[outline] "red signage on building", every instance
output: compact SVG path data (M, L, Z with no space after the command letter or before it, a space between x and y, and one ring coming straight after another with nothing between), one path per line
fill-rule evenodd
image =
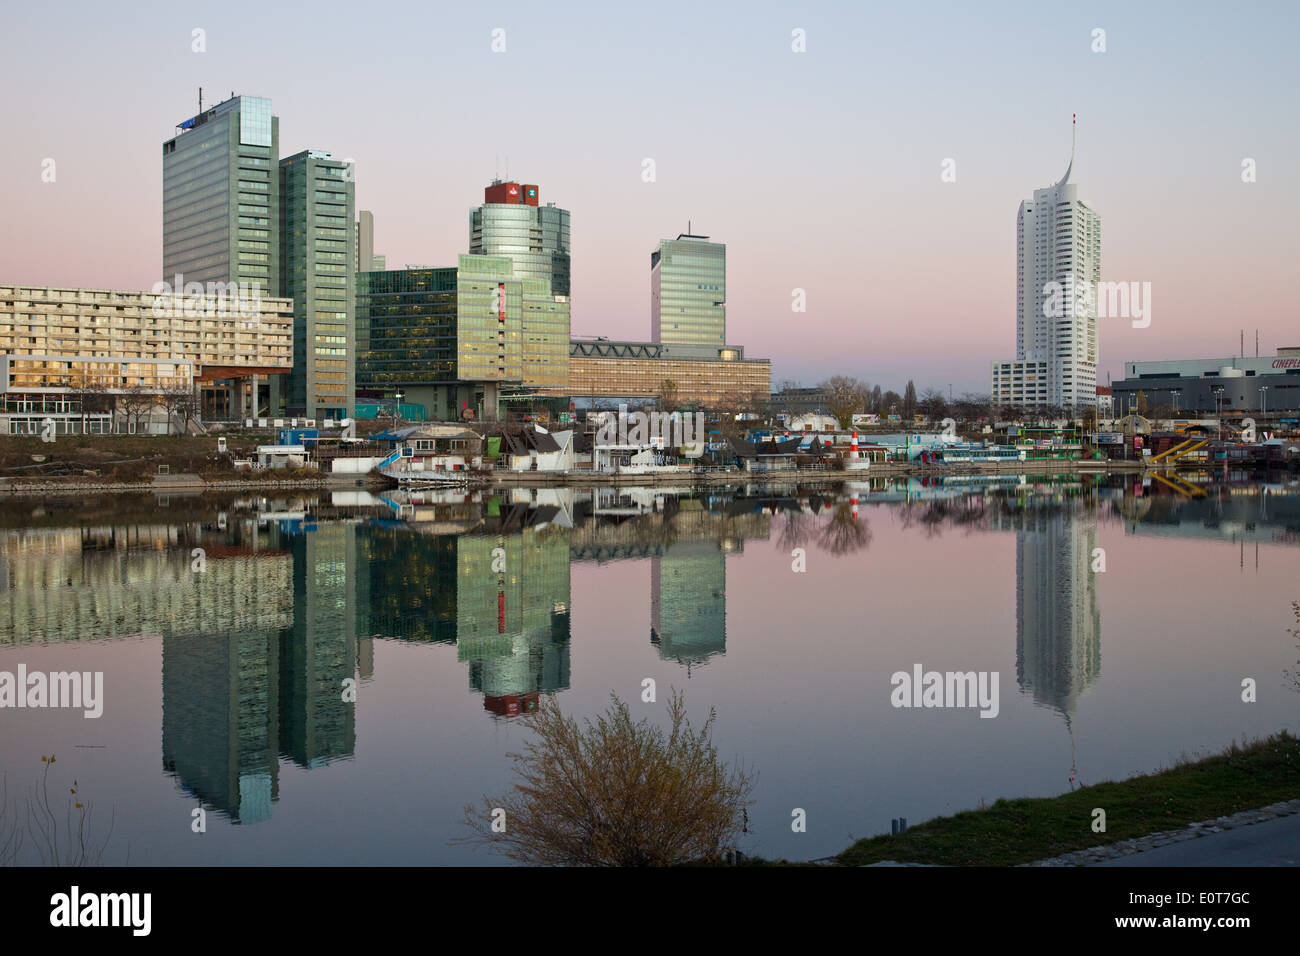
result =
M539 189L536 184L521 184L514 182L500 182L492 184L485 188L485 204L522 204L537 206Z

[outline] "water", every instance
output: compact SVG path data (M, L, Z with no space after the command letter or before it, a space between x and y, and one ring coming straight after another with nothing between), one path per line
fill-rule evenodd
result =
M1211 481L1200 496L1118 478L885 481L810 489L744 487L702 494L673 489L533 490L384 502L359 492L313 498L135 498L7 503L0 507L0 671L103 671L103 717L65 709L0 709L0 761L13 811L54 753L48 785L56 808L73 785L92 806L100 835L115 814L104 862L163 864L493 864L501 858L447 842L464 833L463 808L511 785L509 754L527 740L527 712L549 694L577 717L603 710L612 691L658 721L670 687L680 688L696 721L716 707L718 750L759 772L744 849L769 857L824 858L906 816L911 824L1008 796L1044 796L1141 772L1297 724L1300 696L1283 673L1297 660L1292 602L1300 599L1300 482ZM999 714L983 720L976 709L893 708L890 675L918 664L926 670L998 672ZM645 678L657 682L658 704L640 701ZM791 832L793 809L806 810L807 833ZM1242 702L1242 679L1256 680L1258 701ZM191 830L198 807L206 812L206 833ZM355 706L340 691L356 680Z

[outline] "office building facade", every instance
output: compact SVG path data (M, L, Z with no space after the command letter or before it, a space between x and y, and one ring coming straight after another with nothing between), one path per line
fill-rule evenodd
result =
M551 294L566 297L571 294L570 263L570 212L552 204L540 205L538 185L495 180L485 190L484 203L470 212L470 235L469 250L470 254L511 258L515 278L544 280Z
M1078 187L1072 180L1074 150L1064 176L1053 186L1034 191L1032 200L1021 202L1017 222L1017 340L1015 360L992 364L992 397L995 405L1050 406L1071 409L1095 406L1098 351L1098 311L1097 292L1100 282L1100 216L1078 197Z
M257 283L265 296L280 296L277 231L279 226L278 117L272 116L270 99L238 95L178 124L178 134L163 144L163 278L172 283L178 275L186 282Z
M323 151L307 150L282 160L279 166L281 205L281 286L284 296L294 301L294 339L293 370L285 382L286 392L275 397L276 414L301 414L308 418L352 418L354 406L356 349L355 336L355 278L354 187L348 164Z
M511 258L473 254L459 256L457 268L393 270L358 274L358 387L370 397L395 398L400 391L405 402L422 405L433 420L455 420L469 409L475 418L497 419L502 390L564 389L568 381L569 349L569 304L567 296L552 294L545 279L515 277Z
M718 347L726 343L726 244L710 242L707 236L680 234L676 240L663 240L651 256L651 340L666 345L696 345Z
M383 271L386 267L386 255L374 253L374 219L372 211L362 210L357 213L357 220L355 224L355 253L353 261L355 272Z

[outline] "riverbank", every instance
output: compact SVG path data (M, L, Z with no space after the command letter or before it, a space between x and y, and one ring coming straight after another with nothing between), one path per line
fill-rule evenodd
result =
M338 476L231 479L209 479L197 475L182 474L161 476L148 480L129 482L106 482L89 479L53 479L21 482L0 480L0 497L25 498L84 496L108 494L199 494L211 492L274 491L297 491L306 490L325 491L363 488L369 490L379 490L390 486L387 481L373 476Z
M923 464L915 462L895 462L873 463L869 469L857 470L835 469L814 470L810 469L751 472L732 470L635 473L608 473L585 471L555 472L494 472L489 479L493 485L511 487L524 486L693 485L726 485L744 483L820 484L830 482L860 482L883 477L968 477L992 475L1045 475L1137 473L1143 470L1140 462L1106 461L1032 460L1024 461Z
M10 436L0 444L0 496L27 497L90 494L311 489L330 490L361 487L383 487L389 482L381 476L311 472L234 472L231 460L254 457L258 442L271 440L257 435L226 436L226 452L218 451L217 436L67 435L48 443L35 436ZM1055 475L1141 472L1142 461L1040 460L959 463L876 462L861 471L838 468L750 472L728 469L694 472L605 473L579 469L564 473L494 471L481 477L481 485L494 487L713 486L743 483L818 484L886 477L961 477L1016 474Z
M1166 770L1121 781L1100 783L1052 798L998 800L987 807L921 823L896 836L881 836L858 841L833 860L839 865L856 866L887 862L959 866L1066 865L1108 855L1102 848L1147 837L1175 839L1168 832L1300 798L1300 740L1285 731L1265 739L1231 747L1217 755L1178 764ZM1097 808L1105 812L1105 833L1092 830ZM1132 843L1133 853L1142 846Z
M1091 467L1099 463L1057 462L979 463L943 466L896 464L876 464L869 470L796 470L749 473L742 471L615 473L579 471L561 473L543 472L496 472L471 482L472 486L500 488L537 487L681 486L692 487L746 484L824 484L842 482L862 482L872 478L897 477L969 477L993 475L1059 475L1137 472L1141 468ZM378 475L278 473L258 472L244 478L218 478L194 474L174 474L127 482L103 481L91 476L22 480L0 478L0 496L31 497L125 493L198 493L216 491L318 490L324 491L364 488L371 490L393 486Z

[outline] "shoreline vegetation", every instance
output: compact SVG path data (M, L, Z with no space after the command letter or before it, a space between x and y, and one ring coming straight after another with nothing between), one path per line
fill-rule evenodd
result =
M989 805L917 824L898 835L885 835L859 840L827 863L845 866L860 866L884 861L953 866L1015 866L1152 834L1300 797L1300 739L1285 730L1266 738L1233 744L1220 753L1200 758L1185 758L1166 769L1121 780L1100 782L1055 797L1000 799ZM1105 810L1106 832L1092 831L1095 808Z

